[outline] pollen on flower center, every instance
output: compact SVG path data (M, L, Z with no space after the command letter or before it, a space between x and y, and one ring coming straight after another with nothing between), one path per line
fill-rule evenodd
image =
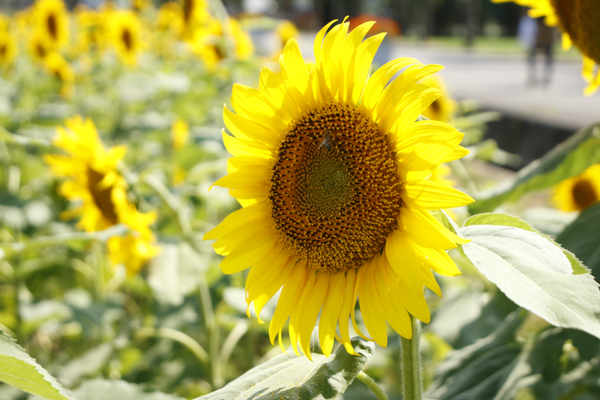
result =
M588 207L598 200L598 196L596 193L592 184L587 179L583 179L576 182L572 189L574 203L581 209L584 209Z
M117 224L118 220L111 196L112 191L110 187L104 188L100 188L99 185L104 177L104 175L95 171L92 167L87 167L87 176L88 188L93 200L97 207L101 210L102 214L112 225Z
M272 207L272 217L285 246L294 254L305 259L311 268L331 272L347 271L361 266L376 254L382 251L388 234L396 228L398 215L401 207L400 184L396 176L396 167L393 153L386 138L373 122L363 116L353 107L333 102L309 111L291 125L277 153L277 160L273 168L269 197Z

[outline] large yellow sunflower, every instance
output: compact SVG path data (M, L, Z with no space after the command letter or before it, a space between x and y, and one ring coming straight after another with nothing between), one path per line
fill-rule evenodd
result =
M120 59L126 64L132 66L136 65L138 56L145 46L142 36L142 23L138 16L132 11L120 11L109 12L108 21L108 28L110 40Z
M417 121L420 114L440 95L439 90L416 82L443 68L438 65L425 65L412 58L396 59L384 65L370 76L372 59L385 34L379 34L362 41L374 22L365 23L348 32L348 23L337 24L327 33L334 21L319 31L314 43L315 63L306 63L295 40L288 41L279 60L281 73L262 68L259 90L237 84L233 87L231 102L236 113L224 108L224 122L232 135L222 134L225 146L233 156L228 163L228 174L214 184L230 189L230 194L239 200L243 208L231 214L203 238L218 240L212 245L218 253L226 256L220 264L223 273L231 274L251 267L246 284L247 307L253 302L257 316L269 298L283 288L269 329L271 342L277 337L288 319L292 345L310 357L310 337L320 311L319 333L321 346L326 356L331 353L335 337L354 355L349 336L349 318L354 322L355 304L358 297L364 322L372 339L382 346L387 346L386 320L402 337L411 338L410 314L427 323L430 317L423 291L423 284L440 295L440 289L431 271L452 276L461 273L445 251L465 241L442 226L428 211L468 204L473 200L461 192L428 179L439 164L462 157L468 152L459 145L463 135L448 124L436 121ZM401 70L401 76L389 82Z
M53 50L61 49L68 44L69 38L69 15L62 0L37 0L33 6L32 11L33 21L36 29L40 31L48 47Z
M557 27L563 32L562 39L564 49L569 49L573 43L583 53L583 66L582 75L589 84L584 93L589 96L596 91L600 85L600 36L597 31L600 24L600 9L597 0L491 0L496 3L511 2L530 8L529 15L534 18L544 17L545 24L551 27Z
M133 233L125 237L112 240L109 244L109 255L114 262L123 262L131 274L137 272L142 264L159 250L154 246L155 238L149 226L156 218L156 213L140 213L127 197L127 183L116 167L126 154L126 148L122 145L105 150L92 121L88 119L84 121L78 115L66 121L67 130L61 127L57 128L57 137L53 140L53 144L65 151L69 155L46 155L45 159L55 176L68 178L59 188L60 193L69 200L81 202L80 206L64 213L61 217L68 219L81 216L78 227L89 232L102 230L119 223L127 225Z
M558 208L565 211L581 211L592 205L600 200L600 164L594 164L579 175L565 180L554 187L553 200Z

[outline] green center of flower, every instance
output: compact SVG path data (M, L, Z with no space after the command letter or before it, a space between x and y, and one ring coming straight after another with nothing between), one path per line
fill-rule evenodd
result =
M582 179L577 181L574 185L572 189L573 198L575 203L580 210L582 210L590 206L599 199L596 193L592 184L588 179Z
M384 248L387 235L397 227L397 218L401 207L400 184L397 177L394 157L386 138L372 121L364 117L353 107L335 103L329 103L309 111L291 125L279 149L273 171L269 198L272 206L272 218L284 244L292 254L305 260L309 267L327 272L338 272L360 267Z
M102 188L100 187L100 183L103 179L104 175L89 167L87 169L87 179L88 189L95 204L101 212L104 218L112 225L117 224L118 219L112 199L112 187Z

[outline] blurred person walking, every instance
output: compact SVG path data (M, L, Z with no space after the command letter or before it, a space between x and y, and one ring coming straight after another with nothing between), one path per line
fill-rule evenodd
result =
M529 50L528 63L529 67L528 80L528 84L532 86L536 85L538 82L536 78L536 59L538 53L542 53L545 57L544 68L544 75L540 82L545 88L549 85L551 80L553 59L553 50L555 38L555 32L554 28L546 26L543 22L543 18L538 18L533 21L536 23L536 29L535 40Z

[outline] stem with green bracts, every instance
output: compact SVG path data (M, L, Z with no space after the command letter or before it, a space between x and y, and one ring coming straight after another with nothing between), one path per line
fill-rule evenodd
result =
M357 378L363 382L367 386L370 388L379 400L390 400L387 396L383 391L372 378L362 371L357 375Z
M419 345L421 330L420 322L415 317L411 315L412 335L412 339L406 339L401 336L401 356L403 383L404 400L422 400L422 383L420 359Z

